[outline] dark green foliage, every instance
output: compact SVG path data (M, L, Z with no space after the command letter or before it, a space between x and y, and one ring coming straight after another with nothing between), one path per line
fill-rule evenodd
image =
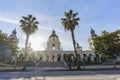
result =
M8 44L7 39L7 34L3 33L0 29L0 46L7 45Z
M101 36L99 36L95 38L93 38L95 50L95 52L100 54L104 57L108 59L114 59L118 57L119 55L120 57L120 39L119 34L120 36L120 30L117 30L117 31L109 33L110 32L103 31Z
M74 55L72 54L64 54L64 59L69 68L70 70L73 65L74 67Z
M8 34L3 33L0 29L0 46L9 46L10 50L11 48L12 54L12 55L16 55L14 54L18 51L18 47L17 43L10 41L9 40L8 38L10 38L6 35Z

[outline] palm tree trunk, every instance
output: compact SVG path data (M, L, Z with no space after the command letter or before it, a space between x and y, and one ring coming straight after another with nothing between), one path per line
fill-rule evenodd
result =
M27 47L29 39L29 35L26 35L26 39L25 46L25 53L23 65L23 71L27 70L26 69L26 61L27 51L28 45Z
M76 57L77 55L77 50L76 52L75 42L74 31L72 29L71 32L72 38L74 50L75 52Z
M25 49L27 49L28 45L27 47L29 39L29 35L26 35L26 40L25 45Z
M77 53L75 43L76 45L74 34L74 30L71 30L71 32L73 44L76 57L76 58L75 62L76 60L77 69L81 69L79 63L79 59Z

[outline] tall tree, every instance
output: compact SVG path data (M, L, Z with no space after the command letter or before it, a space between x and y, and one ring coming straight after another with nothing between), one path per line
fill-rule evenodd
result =
M31 34L35 33L38 29L38 24L39 24L35 17L33 15L29 14L27 17L25 16L24 15L20 21L20 27L25 34L26 36L25 49L25 59L26 57L27 50L29 38ZM26 70L26 60L24 60L24 64L25 63L23 66L23 70Z
M0 46L5 45L7 45L8 44L7 39L8 38L7 34L3 33L0 29Z
M65 30L72 32L71 33L73 44L74 50L77 58L77 53L75 45L76 43L75 39L74 32L76 26L79 25L78 21L80 20L78 16L77 18L78 13L73 13L73 11L71 9L69 12L65 12L65 16L64 14L65 18L60 19L63 20L61 22Z
M118 57L119 55L120 57L120 32L118 29L117 31L109 33L110 32L103 31L101 36L99 36L93 39L94 43L95 51L100 54L107 59L114 59Z

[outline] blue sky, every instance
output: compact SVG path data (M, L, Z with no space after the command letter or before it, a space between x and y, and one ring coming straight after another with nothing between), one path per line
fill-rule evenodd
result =
M68 30L68 32L64 32L64 29L62 25L61 24L61 18L65 17L64 16L64 12L66 11L70 11L68 10L71 9L75 12L76 12L80 13L78 14L79 18L80 16L79 27L76 27L75 32L75 37L77 42L82 46L84 50L87 50L88 48L88 39L90 35L90 31L91 27L95 30L98 35L100 35L101 31L106 30L110 32L120 29L120 4L119 6L120 0L70 0L72 1L68 0L1 0L0 3L0 29L4 32L9 34L7 35L10 35L12 30L15 28L17 29L17 35L19 39L19 46L22 47L24 46L25 41L25 37L24 33L20 30L19 25L19 21L21 18L21 16L27 16L28 14L32 14L36 17L39 22L39 29L36 33L31 36L30 40L32 45L31 45L34 50L44 50L46 47L46 43L50 34L54 28L56 30L56 34L58 35L61 42L61 47L62 45L63 50L73 50L72 40L71 38L71 34Z

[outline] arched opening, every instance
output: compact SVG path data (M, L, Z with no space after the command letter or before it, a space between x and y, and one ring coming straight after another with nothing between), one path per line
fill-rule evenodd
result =
M39 58L39 61L42 61L42 54Z
M71 53L70 56L71 54L71 60L74 61L74 54Z
M52 50L55 50L55 44L52 44Z
M94 62L94 56L91 54L89 54L88 59L89 62L92 63Z
M38 54L37 57L37 61L42 61L42 54Z
M66 55L68 54L64 54L63 57L63 59L66 63Z
M51 56L51 62L55 62L55 57L53 53Z
M95 54L94 61L95 59L95 63L100 63L100 56L97 54Z
M57 56L57 61L60 62L61 60L61 55L59 53Z
M83 54L83 61L86 62L87 62L87 55L85 54Z

